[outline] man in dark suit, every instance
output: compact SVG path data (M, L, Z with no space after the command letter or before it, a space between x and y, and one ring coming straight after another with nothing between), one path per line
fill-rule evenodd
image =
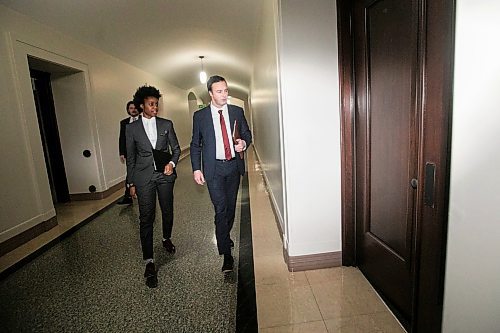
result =
M171 241L171 236L173 224L173 190L176 177L175 167L180 157L180 147L174 129L172 121L157 116L158 110L158 102L161 95L157 88L150 86L141 86L134 95L134 104L143 112L139 120L128 125L126 130L127 168L131 196L138 198L140 218L140 236L143 255L146 265L145 274L147 287L153 288L157 286L157 271L154 263L153 252L153 226L155 218L156 201L157 194L162 213L163 245L168 253L175 253L175 247ZM169 156L170 161L158 159L155 155Z
M233 270L233 259L231 253L231 248L234 244L230 237L230 232L234 222L237 196L241 176L245 173L244 152L252 142L252 136L243 112L240 107L227 104L228 90L226 80L220 76L212 76L207 83L208 91L211 97L210 105L194 113L192 140L190 146L190 152L194 181L201 186L206 181L215 212L215 221L217 245L219 254L224 256L222 272L229 272Z
M130 116L120 121L119 147L119 153L121 162L125 164L127 155L126 148L126 129L127 125L135 121L139 118L139 112L132 101L129 101L126 106L126 110L129 115ZM129 205L133 203L132 198L130 194L130 190L128 186L128 181L126 177L125 186L125 191L124 195L122 199L118 204L125 205Z

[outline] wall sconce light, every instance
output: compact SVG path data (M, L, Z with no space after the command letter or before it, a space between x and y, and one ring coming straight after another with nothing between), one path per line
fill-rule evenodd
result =
M201 83L204 84L207 82L207 75L205 71L204 72L203 62L204 56L199 56L201 64L201 70L199 74L199 78Z

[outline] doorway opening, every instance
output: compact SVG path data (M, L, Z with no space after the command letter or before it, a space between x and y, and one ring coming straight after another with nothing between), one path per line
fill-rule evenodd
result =
M70 198L59 134L53 99L50 77L50 73L29 68L37 116L47 173L53 204L69 202Z
M54 101L52 82L59 77L73 74L79 71L74 69L39 59L34 57L28 56L28 61L33 95L37 116L47 173L53 204L70 202L70 193L63 152L56 108Z

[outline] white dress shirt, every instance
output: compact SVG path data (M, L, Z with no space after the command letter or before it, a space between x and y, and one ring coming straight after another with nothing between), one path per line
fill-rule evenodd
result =
M220 116L217 110L223 110L222 114L224 118L225 123L229 141L231 151L231 155L234 159L235 155L235 152L233 143L231 126L229 117L227 104L220 108L215 107L212 103L210 105L216 141L216 159L226 160L225 155L224 146L221 127L220 120Z
M153 148L157 147L156 146L157 136L156 117L152 117L149 119L145 118L147 117L142 117L142 121L145 131L150 142Z

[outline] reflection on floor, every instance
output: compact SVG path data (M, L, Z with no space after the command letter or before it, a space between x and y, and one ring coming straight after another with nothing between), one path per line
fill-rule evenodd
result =
M204 332L234 332L235 328L237 273L224 279L220 271L221 260L216 253L213 234L212 212L206 188L193 185L189 169L189 158L178 165L179 178L176 184L174 238L178 251L173 257L161 251L159 222L155 229L157 262L160 266L158 289L151 290L144 286L137 223L137 205L130 207L117 206L112 203L122 195L121 191L102 201L72 203L57 209L59 226L0 258L0 272L6 270L104 207L112 205L78 230L0 281L0 315L3 328L7 322L12 329L21 327L35 331L119 331ZM248 171L256 296L259 332L404 332L357 268L345 267L289 273L283 260L282 245L258 164L251 150L248 154ZM238 220L232 237L237 244L234 259L238 259Z
M366 333L383 332L388 333L405 332L358 269L351 267L342 267L301 272L289 272L283 258L282 244L261 174L259 165L255 159L254 154L249 154L248 161L253 239L257 304L259 332L267 333L302 332L319 332L340 333L353 332Z

